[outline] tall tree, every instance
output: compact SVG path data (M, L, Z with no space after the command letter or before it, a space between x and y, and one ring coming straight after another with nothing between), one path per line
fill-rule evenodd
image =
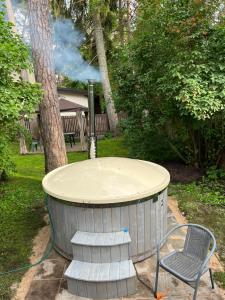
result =
M35 71L36 81L42 84L44 92L43 99L39 107L40 111L40 120L41 134L43 141L45 157L45 171L48 172L67 163L66 148L62 128L62 124L60 114L55 74L54 69L52 50L52 40L49 9L50 0L28 0L28 11L30 27L30 34Z
M102 84L104 97L106 105L107 114L109 119L110 130L115 132L117 127L118 121L118 117L115 110L115 107L112 95L107 62L106 53L102 23L101 16L106 16L110 9L110 5L115 6L114 4L115 0L100 1L91 0L93 1L79 0L70 0L68 6L65 0L54 0L52 2L53 10L57 16L62 15L66 17L70 16L74 20L76 27L81 29L90 34L94 31L94 37L97 51L97 55L102 79ZM90 23L92 23L93 27L92 29ZM93 40L90 37L89 40Z
M104 43L103 30L101 22L101 17L99 8L98 7L92 11L92 17L93 21L94 33L96 45L98 59L100 71L102 79L102 83L105 102L106 104L106 108L109 121L110 129L113 132L115 132L118 124L118 117L116 112L114 103L112 95L111 84L110 84L108 68L106 56L105 46Z

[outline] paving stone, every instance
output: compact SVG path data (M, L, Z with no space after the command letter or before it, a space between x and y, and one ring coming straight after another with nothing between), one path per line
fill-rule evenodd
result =
M60 280L34 280L31 285L27 295L26 294L25 300L51 300L55 299L56 295L57 295L58 289L60 282Z
M64 273L63 274L65 262L61 260L48 260L50 259L46 260L42 263L41 264L35 276L34 275L34 280L44 280L48 279L49 280L54 279L58 279L62 278Z

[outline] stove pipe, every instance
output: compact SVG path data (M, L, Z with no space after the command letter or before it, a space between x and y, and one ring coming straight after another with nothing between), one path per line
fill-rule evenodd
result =
M88 80L88 102L89 112L88 116L89 132L89 141L88 150L89 148L88 155L89 159L92 159L97 157L97 140L95 126L95 116L94 97L94 81L92 80Z

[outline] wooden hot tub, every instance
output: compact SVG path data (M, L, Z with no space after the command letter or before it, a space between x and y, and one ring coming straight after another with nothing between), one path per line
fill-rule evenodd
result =
M167 189L170 179L168 171L164 168L156 164L150 162L125 158L107 157L109 158L98 158L70 164L59 168L46 175L43 180L43 187L45 191L49 196L49 209L52 216L56 236L55 245L56 249L63 255L68 258L72 259L72 250L71 239L77 231L102 233L123 231L128 231L131 238L131 242L129 246L129 255L134 263L152 255L155 251L157 242L164 236L167 230Z

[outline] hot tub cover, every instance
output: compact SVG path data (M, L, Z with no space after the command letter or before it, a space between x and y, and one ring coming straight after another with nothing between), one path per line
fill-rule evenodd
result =
M45 176L42 182L44 190L47 194L59 199L71 202L97 204L101 204L125 202L142 199L158 193L168 186L170 179L169 172L161 166L151 162L126 158L112 157L106 157L104 158L98 158L74 163L63 166L52 171Z

